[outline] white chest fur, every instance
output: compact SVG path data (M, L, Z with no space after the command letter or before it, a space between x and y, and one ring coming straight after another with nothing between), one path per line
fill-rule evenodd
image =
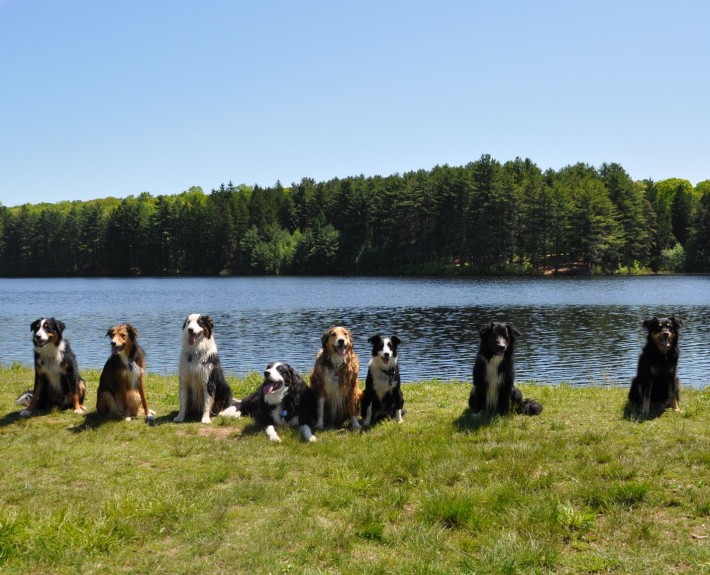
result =
M394 384L394 380L388 373L383 371L372 365L371 362L370 367L374 390L379 400L382 400L387 393L391 390Z
M486 407L487 411L493 411L497 408L499 392L499 388L503 379L503 375L499 368L503 360L503 356L495 356L487 361L486 370L486 378L488 383L486 399Z
M59 346L49 345L38 349L39 361L43 371L50 385L57 392L61 391L60 372L60 367L65 349L65 343L63 340Z

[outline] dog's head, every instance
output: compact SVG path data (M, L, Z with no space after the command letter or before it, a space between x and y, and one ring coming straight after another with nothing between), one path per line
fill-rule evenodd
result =
M276 362L269 364L264 372L264 382L262 386L265 401L271 405L275 405L281 402L288 392L291 387L302 380L292 367L286 363Z
M137 329L130 324L122 323L108 329L106 336L111 338L111 346L112 354L118 354L124 351L127 356L131 356L136 344L136 339L138 335Z
M683 321L675 316L660 318L654 316L645 320L643 326L647 329L648 337L656 346L660 352L665 353L677 346L679 333L678 331L683 325Z
M402 341L395 335L386 338L379 334L369 337L368 341L372 346L372 350L371 354L374 359L380 363L382 369L386 370L393 367L397 364L398 356L398 347Z
M210 316L198 314L190 314L185 320L183 327L183 338L185 343L190 346L194 346L204 340L208 340L212 338L214 323Z
M505 355L509 350L512 351L514 342L520 334L511 324L498 322L492 322L487 325L482 327L479 332L481 340L481 346L485 353L488 357Z
M352 338L349 330L341 326L332 327L323 334L321 339L323 349L327 356L331 357L336 355L343 358L353 350Z
M65 328L65 324L61 321L54 318L41 318L36 320L31 324L30 328L33 333L33 343L36 348L42 348L51 344L57 346L61 342L63 332Z

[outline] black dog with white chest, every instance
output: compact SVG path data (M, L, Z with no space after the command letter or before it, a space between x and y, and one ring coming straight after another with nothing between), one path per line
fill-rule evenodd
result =
M521 334L509 323L492 322L480 329L480 346L474 366L473 375L473 386L469 398L469 407L475 413L483 413L488 416L508 414L512 408L514 412L527 415L538 415L542 410L542 405L532 400L523 398L522 393L514 384L514 350L516 338Z
M291 366L285 363L275 362L268 365L264 373L264 380L257 390L244 399L239 406L239 414L253 416L259 426L263 426L267 435L271 441L280 442L280 438L276 431L275 427L288 425L300 428L304 440L311 442L316 441L316 436L311 433L317 420L317 404L316 395Z
M652 404L659 404L664 408L669 407L679 412L680 388L680 382L676 374L679 356L679 330L683 325L683 321L679 318L672 316L662 318L652 317L645 320L643 326L647 331L647 340L638 361L637 376L633 378L629 394L629 402L637 406L641 406L641 413L646 416L649 412Z
M404 400L401 388L401 382L398 361L398 347L402 341L395 335L386 338L378 334L369 338L368 342L372 345L371 359L369 363L364 393L361 400L361 413L363 420L363 426L368 427L382 417L393 418L398 422L402 422Z

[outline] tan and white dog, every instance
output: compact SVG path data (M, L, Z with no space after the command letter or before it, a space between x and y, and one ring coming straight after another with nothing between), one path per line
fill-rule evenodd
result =
M145 394L145 380L146 364L145 353L137 341L138 332L131 324L123 323L108 329L106 336L111 338L111 346L112 354L105 364L100 377L96 407L98 414L129 420L133 417L144 415L148 421L153 420L155 413L149 410Z
M213 335L213 320L209 315L190 314L183 323L182 346L179 361L179 392L180 410L174 421L178 423L183 422L188 415L199 415L203 424L211 423L211 416L217 415L232 417L240 417L237 408L239 402L233 399L231 389L225 377L218 355L217 347Z
M362 393L358 386L359 359L354 350L351 334L345 327L338 326L329 328L321 337L322 346L317 355L314 367L310 375L310 385L317 396L317 420L316 429L323 429L325 425L341 426L349 417L352 429L360 429L358 418L360 398Z

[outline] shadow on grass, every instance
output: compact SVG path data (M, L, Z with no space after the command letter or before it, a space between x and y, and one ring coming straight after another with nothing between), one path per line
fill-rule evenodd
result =
M1 418L0 419L0 428L8 426L14 424L23 418L19 415L21 410L16 411L10 412Z
M623 419L634 422L641 423L645 421L656 419L662 416L666 410L666 408L660 405L652 405L648 414L642 414L639 406L631 402L627 401L622 412Z
M455 427L461 432L465 432L476 431L490 424L499 417L498 415L491 416L480 413L475 414L467 407L463 412L454 422Z

